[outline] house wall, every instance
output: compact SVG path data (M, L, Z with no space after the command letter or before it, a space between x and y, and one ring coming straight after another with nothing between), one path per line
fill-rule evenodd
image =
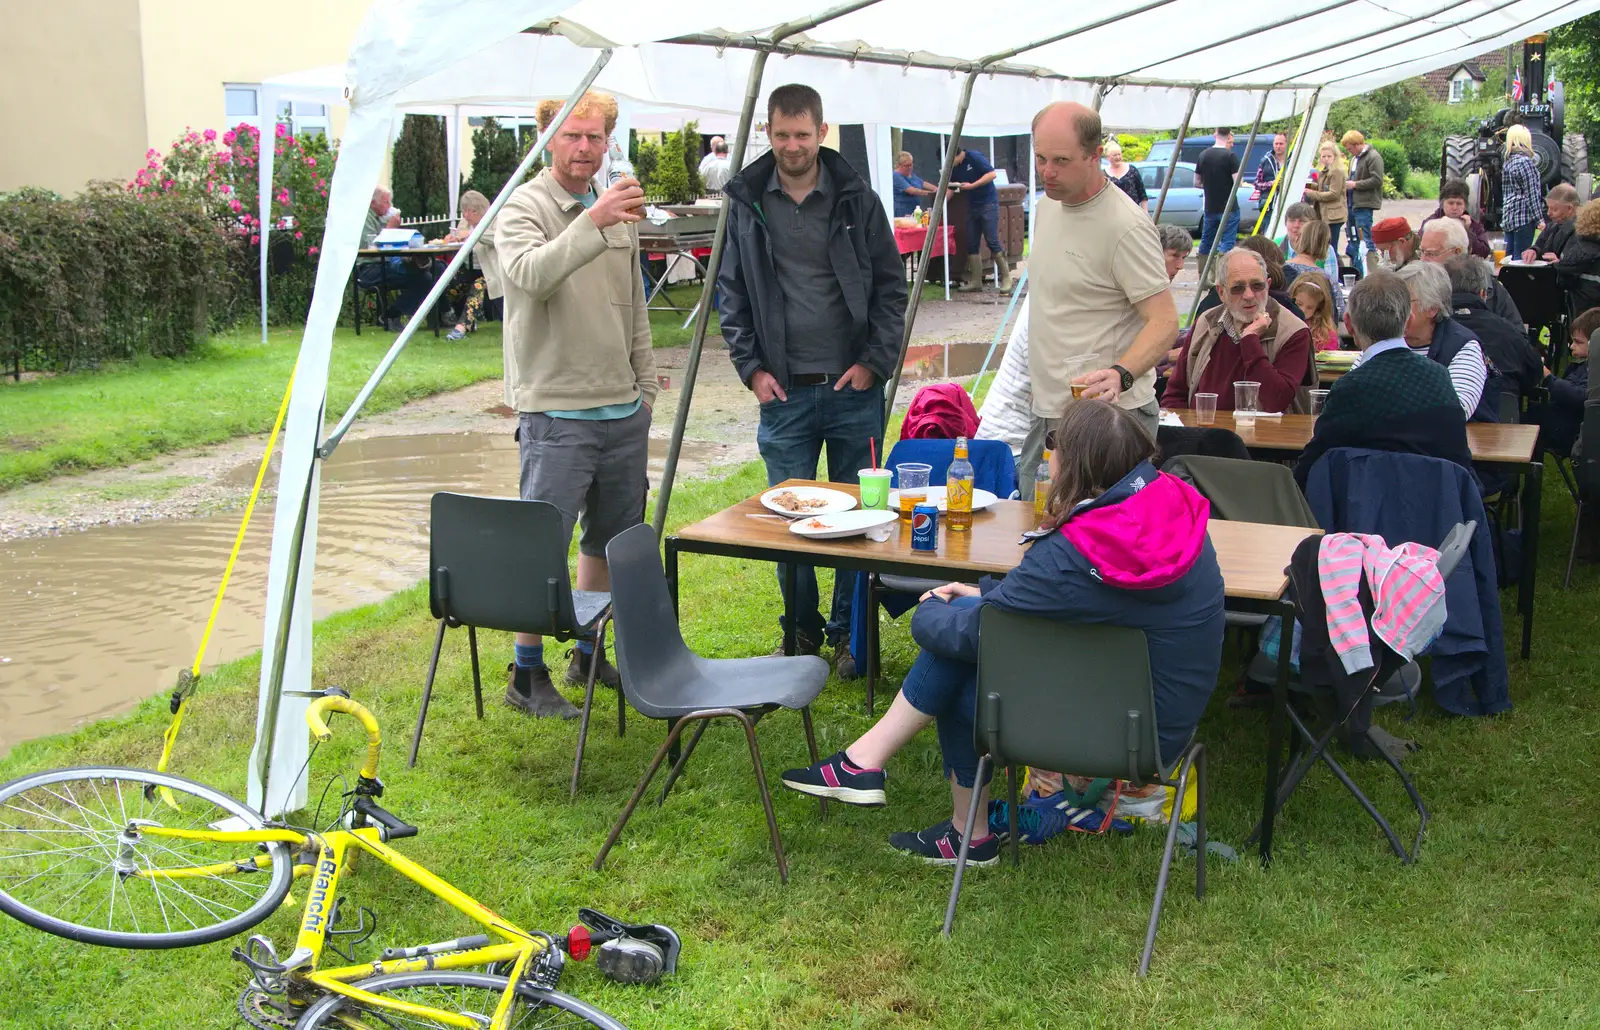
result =
M47 3L8 3L4 18L6 31L0 34L0 134L8 143L0 148L0 192L35 185L71 195L96 178L125 181L142 165L147 139L140 37L139 0L53 0Z
M223 4L198 0L145 0L140 7L141 37L143 54L147 145L163 151L188 129L226 128L223 83L256 84L267 78L326 65L343 64L355 34L370 5L370 0L238 0ZM330 109L332 136L341 136L348 111L342 104Z

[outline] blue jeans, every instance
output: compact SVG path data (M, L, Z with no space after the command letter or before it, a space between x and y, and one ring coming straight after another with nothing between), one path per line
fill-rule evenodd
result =
M1365 271L1365 267L1361 259L1361 245L1364 241L1369 250L1374 248L1372 233L1374 210L1363 208L1351 208L1346 226L1348 237L1346 252L1352 266Z
M1527 225L1515 228L1506 228L1504 234L1504 245L1507 256L1515 260L1519 260L1523 252L1531 247L1537 231L1537 222L1532 222Z
M1206 213L1202 216L1202 228L1198 254L1203 255L1210 254L1215 242L1218 253L1226 253L1235 247L1240 223L1239 211L1236 206L1228 215L1228 220L1224 225L1221 213L1214 214ZM1220 239L1217 237L1220 227Z
M980 254L980 239L987 243L992 255L1005 253L999 241L998 226L998 202L982 205L969 205L966 221L967 254L972 255Z
M978 760L974 744L974 728L976 704L977 668L975 664L936 655L922 649L901 685L901 693L917 711L935 718L946 780L953 774L958 785L969 788L975 783ZM957 597L950 604L973 608L982 602L978 597Z
M867 390L836 389L830 384L789 388L786 401L775 400L761 404L757 443L767 469L769 487L788 479L815 479L824 444L827 452L829 482L857 484L859 470L870 466L872 446L883 454L883 388L880 383ZM796 621L796 629L814 640L837 644L849 635L854 573L836 573L830 618L825 622L818 609L820 599L814 567L797 566L795 597L785 597L785 609ZM780 564L777 569L781 591L784 584L786 566Z

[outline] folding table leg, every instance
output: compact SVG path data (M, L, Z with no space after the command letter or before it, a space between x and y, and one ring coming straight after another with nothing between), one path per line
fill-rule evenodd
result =
M1524 517L1523 522L1523 564L1519 594L1519 609L1523 622L1521 645L1521 655L1524 660L1530 658L1538 552L1539 547L1543 466L1542 461L1528 464L1522 491Z
M1270 864L1272 841L1277 802L1286 718L1288 685L1290 670L1291 647L1283 646L1285 636L1292 641L1292 628L1295 618L1293 604L1285 602L1280 606L1281 624L1279 655L1277 675L1273 688L1273 701L1269 724L1269 735L1260 841L1260 855L1263 865Z

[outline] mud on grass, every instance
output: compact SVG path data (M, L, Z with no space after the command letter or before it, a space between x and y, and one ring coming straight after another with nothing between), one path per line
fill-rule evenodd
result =
M1593 700L1600 618L1592 601L1600 570L1584 566L1571 593L1557 590L1572 506L1549 475L1535 658L1511 663L1515 713L1491 720L1453 719L1428 708L1411 724L1383 711L1389 729L1425 742L1409 763L1435 816L1418 866L1400 867L1371 823L1325 770L1313 771L1279 823L1276 866L1210 861L1207 900L1192 898L1193 858L1177 859L1151 977L1134 977L1162 841L1148 830L1125 839L1071 835L967 878L953 939L938 935L951 872L904 861L884 844L889 831L931 825L950 814L934 734L924 733L892 763L888 810L835 807L824 822L814 800L780 790L774 800L792 871L788 887L779 885L742 735L729 725L711 729L665 808L642 805L601 873L588 865L662 736L662 727L633 714L626 738L615 737L614 694L601 690L578 800L566 798L575 725L529 722L498 703L498 675L511 651L505 634L482 633L487 718L474 719L464 634L450 634L417 769L403 768L432 634L422 587L318 624L316 685L340 684L373 708L387 736L385 804L423 829L402 849L515 921L552 930L571 924L578 905L675 925L686 939L679 976L652 989L617 986L572 963L562 987L640 1028L972 1027L1277 1027L1590 1026L1600 1021L1600 978L1590 950L1600 926L1591 844L1600 826L1585 780L1600 722ZM58 941L6 920L0 923L0 1027L231 1028L243 976L224 943L176 952L120 953ZM684 555L683 626L692 647L721 658L765 653L776 639L777 593L770 566ZM203 680L178 746L173 770L242 795L260 662L249 657ZM1212 835L1237 846L1259 811L1265 714L1227 709L1228 670L1199 731L1210 752ZM0 763L0 777L91 760L151 765L166 721L164 699L152 699L131 716L21 746ZM442 940L469 927L368 862L344 885L350 898L378 912L376 946ZM822 753L839 749L867 726L861 684L832 681L815 707ZM722 480L680 486L672 523L695 519L758 490L765 481L753 464ZM758 728L768 779L806 759L798 717L780 711ZM362 742L346 721L313 760L311 796L358 763ZM1384 771L1360 764L1351 771L1406 833L1413 825L1405 796ZM902 623L885 623L884 660L890 683L904 675L915 652ZM285 911L257 929L285 943L296 920Z

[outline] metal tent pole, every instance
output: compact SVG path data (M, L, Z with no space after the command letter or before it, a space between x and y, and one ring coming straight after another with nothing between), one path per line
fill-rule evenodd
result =
M975 81L981 72L981 65L969 72L965 80L948 143L942 152L940 179L933 202L933 210L906 308L901 346L893 371L885 389L884 427L886 428L890 419L926 276L927 268L935 241L940 238L945 223L944 214L945 202L953 169L953 154L960 138ZM945 260L947 270L950 258L947 252Z
M663 536L689 411L708 327L725 241L731 198L724 194L714 235L712 250L705 267L705 280L698 306L684 377L653 519L653 528L659 540ZM815 27L827 21L873 5L879 0L853 0L808 18L778 26L765 41L768 46L757 50L747 80L747 87L730 161L735 174L740 170L770 48L784 39Z
M932 248L943 223L943 208L949 185L951 152L959 140L976 78L990 68L1022 53L1104 27L1130 17L1169 5L1175 0L1150 0L1138 7L1116 13L1090 23L983 58L971 67L963 88L951 134L949 146L945 148L940 183L934 199L935 215L930 221L929 232L924 242L907 307L902 341L894 372L886 387L884 422L888 425L913 329ZM1110 85L1110 79L1101 85Z
M1216 234L1212 240L1212 248L1205 256L1205 260L1201 266L1196 294L1189 316L1188 325L1192 326L1206 291L1205 285L1217 253L1217 244L1230 214L1234 211L1246 164L1255 139L1271 92L1270 88L1263 91L1257 113L1248 138L1244 157L1235 176L1232 189L1227 199Z
M360 411L417 331L426 324L428 314L445 292L479 240L492 224L497 215L566 118L611 58L612 49L601 49L593 64L503 187L483 217L464 242L412 317L360 391L334 429L318 449L319 456L325 460L332 454Z
M1187 134L1192 116L1200 91L1199 86L1191 91L1185 113L1180 124L1176 141L1164 175L1152 220L1158 225L1168 193L1175 168L1181 155L1183 142Z
M1282 229L1287 207L1299 201L1292 193L1294 183L1300 180L1298 175L1291 175L1307 147L1313 145L1308 132L1311 122L1312 115L1320 98L1321 90L1316 90L1312 94L1305 109L1294 141L1286 156L1285 165L1281 172L1278 184L1282 189L1272 210L1272 216L1267 225L1267 235L1275 240Z

